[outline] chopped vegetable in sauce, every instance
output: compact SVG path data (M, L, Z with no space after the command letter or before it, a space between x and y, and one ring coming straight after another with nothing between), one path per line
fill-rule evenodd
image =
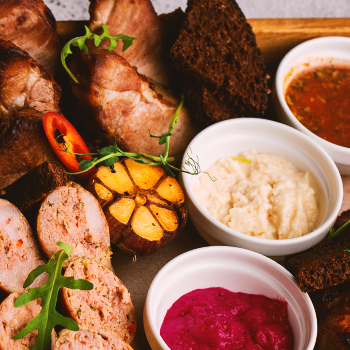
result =
M340 66L329 65L303 71L292 80L286 91L285 99L289 107L298 120L307 128L316 135L328 141L344 147L350 147L350 66Z

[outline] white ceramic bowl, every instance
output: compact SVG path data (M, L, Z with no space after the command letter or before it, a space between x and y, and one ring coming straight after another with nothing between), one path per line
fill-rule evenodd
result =
M284 98L286 89L293 78L304 69L309 67L330 64L343 64L350 65L350 38L344 37L324 37L307 41L297 46L286 55L281 62L277 70L272 96L275 109L279 119L284 123L293 127L301 131L314 140L327 151L336 164L341 174L346 175L350 175L350 148L340 146L325 140L310 131L298 121L289 108Z
M269 153L281 156L292 163L298 170L310 172L315 180L318 194L318 202L320 213L316 228L313 232L301 237L282 240L273 240L254 237L236 231L226 226L211 216L195 197L193 187L198 178L189 174L181 173L180 180L184 187L187 203L188 212L194 225L203 238L211 245L227 245L236 246L252 250L268 256L276 258L302 251L316 244L324 238L330 227L334 224L341 206L343 195L342 181L338 170L331 158L316 142L302 133L286 125L268 120L247 118L239 118L217 123L200 132L191 142L188 147L192 152L193 157L198 156L201 169L206 170L221 157L234 157L244 151L254 150L260 153ZM187 153L183 158L184 163L188 158Z
M229 247L207 247L190 251L175 258L162 268L155 277L148 292L143 314L145 331L149 344L153 350L170 350L160 335L160 329L164 318L167 311L178 298L194 289L213 287L222 287L234 292L239 292L264 295L271 298L285 299L288 303L288 309L289 321L292 327L294 339L294 350L312 350L316 341L317 327L316 316L312 302L307 294L301 292L293 276L279 264L264 256L244 249Z

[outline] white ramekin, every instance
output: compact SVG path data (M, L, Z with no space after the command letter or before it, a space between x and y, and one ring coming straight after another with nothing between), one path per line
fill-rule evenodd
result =
M338 170L331 158L316 142L302 133L286 125L268 120L248 118L239 118L216 123L201 132L189 143L188 152L194 157L198 157L201 170L206 170L221 157L234 157L244 151L254 150L260 153L269 153L281 156L292 163L298 170L311 173L316 183L317 199L320 211L319 218L314 231L301 237L282 240L273 240L254 237L233 230L212 217L200 203L195 196L193 190L194 184L198 180L197 176L181 173L180 180L185 190L188 212L195 227L204 239L211 245L225 245L236 246L252 250L276 259L308 249L322 240L336 220L343 199L343 190L341 178ZM185 163L189 154L185 154L183 161Z
M350 175L350 148L340 146L325 140L310 131L298 121L289 108L285 100L285 92L290 82L298 73L307 68L314 66L333 64L346 64L350 66L350 38L344 37L322 37L304 42L293 49L285 56L279 65L277 71L272 94L273 103L277 114L280 121L297 129L302 132L315 141L329 154L336 164L339 170L342 175Z
M288 309L289 321L292 327L294 339L294 350L312 350L315 344L317 332L317 323L315 311L312 303L307 293L302 293L293 276L279 264L264 256L254 252L239 248L227 247L207 247L193 250L183 254L172 260L160 270L154 279L148 292L143 316L146 335L152 350L170 350L160 335L160 329L166 313L173 303L183 295L193 290L201 288L218 287L225 288L233 292L238 292L264 295L268 297L282 299L288 301Z

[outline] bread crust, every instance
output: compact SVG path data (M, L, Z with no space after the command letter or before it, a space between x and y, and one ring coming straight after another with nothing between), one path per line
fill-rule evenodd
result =
M336 242L330 242L322 246L313 247L303 252L287 257L285 261L285 266L295 277L299 283L300 287L303 292L310 292L339 284L350 280L350 254L346 250L350 249L350 238L346 238Z
M221 120L243 117L263 117L267 104L267 96L268 90L265 69L261 53L256 44L256 39L251 27L247 22L244 15L234 0L189 0L185 15L184 24L176 41L171 50L170 56L174 65L181 75L184 88L191 103L192 109L197 119L208 125Z

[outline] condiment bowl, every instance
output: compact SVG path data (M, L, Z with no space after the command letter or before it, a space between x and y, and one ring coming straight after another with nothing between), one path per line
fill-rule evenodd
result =
M350 65L350 38L344 37L324 37L307 41L297 46L287 53L280 63L277 70L272 96L275 109L280 121L297 129L302 132L315 141L329 154L336 164L339 170L342 175L350 175L350 148L340 146L325 140L310 131L297 119L289 108L285 100L285 93L288 86L292 79L300 72L310 67L332 64L337 64Z
M272 298L287 301L289 322L293 330L294 342L294 350L312 350L315 344L317 331L317 323L315 311L312 303L307 293L302 293L293 276L282 266L270 259L262 255L245 249L230 247L206 247L193 250L176 257L161 269L154 279L148 292L143 314L145 331L149 344L153 350L170 350L160 335L160 329L166 313L173 303L183 295L195 289L214 287L221 287L234 292L238 292L263 295Z
M214 218L202 205L195 196L193 189L194 185L198 178L190 174L182 173L179 180L183 185L187 202L187 206L190 217L195 227L204 239L211 245L225 245L236 246L252 250L276 259L282 260L284 256L302 251L313 246L322 240L336 220L343 199L343 190L341 178L338 170L331 158L315 141L295 129L280 123L268 120L248 118L241 118L219 122L207 128L198 134L189 145L188 150L183 159L184 165L191 155L198 158L202 170L206 170L222 157L235 157L244 151L254 150L260 153L269 153L281 156L293 164L300 171L312 173L315 184L316 197L320 213L315 230L301 237L279 240L267 239L251 236L235 231Z

